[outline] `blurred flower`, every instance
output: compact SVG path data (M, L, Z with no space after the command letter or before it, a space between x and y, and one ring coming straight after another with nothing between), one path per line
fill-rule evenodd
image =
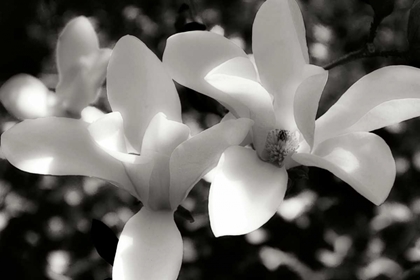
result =
M168 40L163 60L173 77L178 83L214 98L231 111L225 118L248 117L255 121L251 135L254 150L246 147L232 147L226 150L219 161L217 172L211 186L209 198L209 212L212 229L216 236L245 234L260 227L272 217L283 200L288 180L286 169L299 165L314 166L328 170L351 186L362 195L377 205L382 203L388 195L395 180L396 170L391 151L383 139L369 132L420 115L420 69L403 66L385 67L367 75L355 83L330 110L315 122L319 102L329 72L309 63L304 24L298 4L290 0L268 0L261 7L256 16L253 26L253 48L256 68L244 51L222 36L208 32L191 32L172 36Z
M1 145L6 158L16 167L27 172L42 174L61 175L82 175L96 177L107 180L125 189L142 202L144 207L128 221L121 235L114 263L113 280L147 279L176 279L182 262L182 239L173 219L174 212L198 180L216 165L223 151L231 145L238 145L246 136L253 122L248 119L240 119L223 122L190 138L189 128L181 122L181 106L174 84L158 59L142 42L131 36L125 36L117 43L110 59L107 76L108 82L108 99L114 112L106 115L90 125L80 120L51 117L24 121L2 134Z
M65 27L58 39L56 50L56 58L59 80L56 89L56 93L51 92L41 81L34 77L27 74L19 74L9 79L0 89L0 100L8 111L14 116L19 119L26 119L50 116L62 116L68 114L72 116L80 117L82 110L95 100L97 95L105 79L106 69L111 53L111 49L99 49L99 45L98 38L92 25L86 17L80 16L70 21Z

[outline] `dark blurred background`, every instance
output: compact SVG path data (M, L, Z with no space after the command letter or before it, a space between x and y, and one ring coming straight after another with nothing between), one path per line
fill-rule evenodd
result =
M233 279L406 279L420 279L417 267L420 263L420 145L420 120L414 119L376 132L390 145L397 164L397 179L389 197L383 205L376 207L327 171L313 168L309 169L309 180L295 180L288 190L285 201L275 216L262 228L245 236L214 238L209 227L207 204L209 183L203 180L199 182L183 205L190 210L195 219L194 224L177 217L177 223L184 238L184 261L179 278L183 280L208 279L228 280ZM111 267L95 251L90 235L91 220L99 219L119 235L126 221L140 208L136 200L127 193L105 182L92 178L37 176L19 171L4 160L0 158L0 279L102 280L111 276ZM59 33L67 22L74 17L84 15L90 19L99 35L101 47L112 47L122 35L131 34L139 38L161 58L168 37L176 32L175 24L180 18L178 11L184 1L144 0L0 0L0 85L16 73L30 73L54 88L56 79L55 46ZM303 13L312 63L321 66L363 46L367 38L373 15L372 8L360 0L299 0ZM192 14L210 30L223 34L251 53L252 25L256 12L263 1L241 0L195 0ZM367 73L389 64L408 64L404 59L390 58L369 58L348 63L331 70L328 83L321 101L319 114L324 113L352 83ZM225 109L209 98L179 86L184 122L196 133L218 122L225 113ZM394 11L380 25L374 44L384 49L407 49L406 29L408 14L414 0L396 0ZM0 128L4 131L17 121L1 106L0 111ZM97 105L104 110L110 110L103 96Z

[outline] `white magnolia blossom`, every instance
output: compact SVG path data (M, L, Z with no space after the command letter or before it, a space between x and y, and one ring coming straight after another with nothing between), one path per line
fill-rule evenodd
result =
M49 117L23 121L2 134L1 141L2 151L11 164L24 171L38 174L91 176L104 179L126 190L141 201L144 207L128 221L121 234L114 263L113 280L122 280L176 279L180 270L183 249L181 236L175 224L173 217L174 212L200 178L216 165L223 151L232 145L239 145L248 133L254 121L245 118L227 121L214 126L190 138L189 128L181 122L181 106L174 84L157 57L140 40L127 35L118 41L110 59L107 75L108 98L113 112L104 116L90 125L81 120L65 118Z
M300 165L313 166L326 169L347 183L363 196L378 205L386 199L393 185L396 175L395 164L391 151L383 139L369 131L400 122L420 115L420 69L404 66L384 67L365 76L348 89L330 110L315 121L319 100L327 80L328 72L319 67L309 64L309 60L303 19L298 4L293 0L267 0L260 8L254 21L252 46L256 67L249 59L245 52L227 39L211 32L197 31L174 35L168 39L163 61L172 76L178 83L214 98L231 111L225 118L248 117L255 121L251 134L254 150L246 147L232 147L226 150L219 162L217 172L211 186L209 201L209 212L212 229L216 236L245 234L258 228L268 221L276 212L284 197L288 179L286 169Z
M21 120L35 118L50 116L61 116L66 114L66 112L76 116L80 116L82 110L95 100L105 79L106 69L111 53L111 49L100 49L97 35L92 25L86 17L80 16L68 22L59 37L56 48L56 60L58 71L58 82L55 93L49 90L39 79L27 74L19 74L9 79L0 89L0 100L5 107L12 115Z

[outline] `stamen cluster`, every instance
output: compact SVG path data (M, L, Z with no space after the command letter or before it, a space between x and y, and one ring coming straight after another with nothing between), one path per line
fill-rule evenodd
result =
M296 151L299 146L299 133L296 131L293 132L288 130L273 129L268 133L265 147L265 151L268 156L268 161L280 167L284 166L284 160L295 151Z

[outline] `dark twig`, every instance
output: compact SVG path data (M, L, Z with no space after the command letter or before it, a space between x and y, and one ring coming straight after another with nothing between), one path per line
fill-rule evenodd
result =
M407 51L400 51L396 50L386 51L379 51L375 50L373 44L367 44L365 47L360 49L356 51L351 52L344 56L328 64L323 67L325 70L329 70L335 67L349 62L352 61L363 58L380 57L392 57L407 58L409 54L408 53Z

